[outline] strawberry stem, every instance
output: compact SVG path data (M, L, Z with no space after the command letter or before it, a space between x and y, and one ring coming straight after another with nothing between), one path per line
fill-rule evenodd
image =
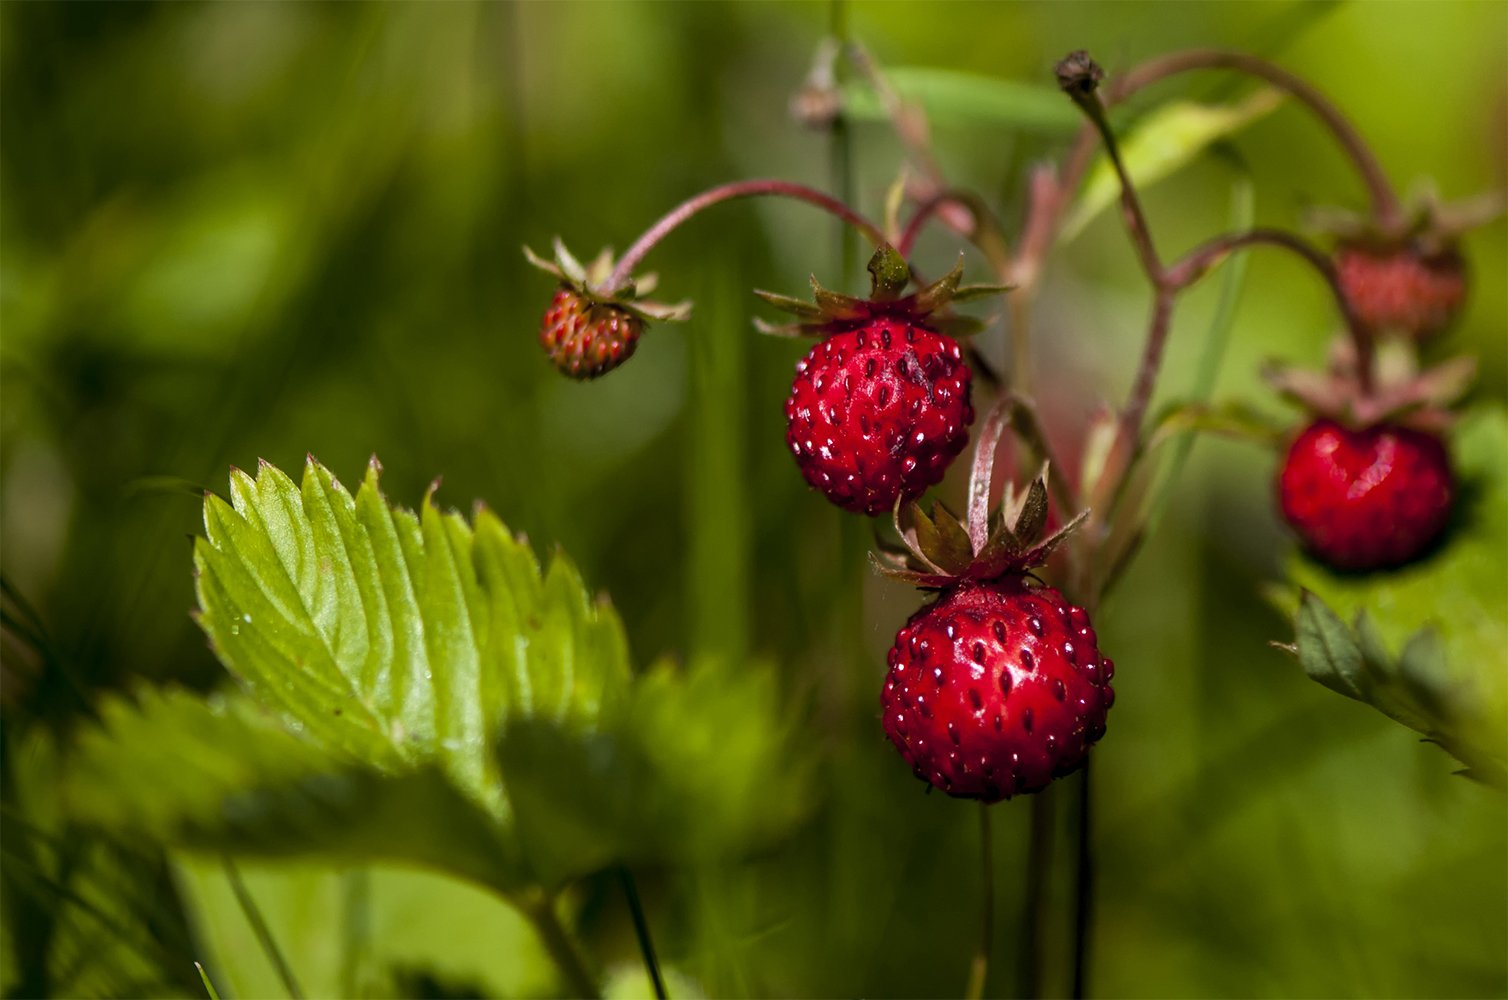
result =
M643 961L651 980L656 1000L667 1000L667 993L645 915L632 874L627 867L619 866L619 877L630 912Z
M988 510L992 484L995 455L1005 428L1011 421L1014 400L1009 391L1000 394L988 413L975 446L974 458L969 485L966 524L972 550L976 556L983 551L988 540Z
M1256 228L1241 233L1227 234L1212 239L1187 254L1164 273L1165 282L1175 290L1181 290L1193 284L1233 251L1251 246L1266 245L1279 247L1297 255L1315 269L1325 281L1342 315L1357 352L1358 376L1364 391L1371 392L1373 373L1373 348L1372 341L1341 287L1334 265L1330 257L1299 236L1285 231L1268 228Z
M1083 50L1069 54L1057 66L1059 86L1083 113L1102 139L1105 149L1120 182L1122 213L1143 269L1155 284L1160 284L1163 271L1139 197L1121 156L1118 143L1106 117L1104 104L1098 94L1098 86L1104 72Z
M541 893L531 899L525 900L521 909L563 977L569 994L594 1000L602 995L596 980L588 970L582 954L558 919L555 910L555 898L552 894Z
M1092 807L1090 759L1086 756L1079 782L1078 799L1077 836L1074 891L1075 897L1074 914L1072 997L1079 998L1086 996L1090 936L1093 914L1095 873L1092 846Z
M972 960L965 996L969 1000L979 1000L983 997L993 939L993 897L994 893L993 848L989 804L981 803L979 807L981 846L982 913L981 924L981 938L978 949Z
M658 243L693 216L708 208L731 200L763 196L787 197L813 205L828 212L862 233L877 245L884 242L884 235L878 227L840 201L812 188L792 182L766 179L736 182L719 186L686 200L666 214L641 235L618 262L602 287L594 290L599 294L610 297L627 284L634 270Z
M1028 857L1022 915L1023 930L1019 963L1020 977L1017 994L1024 997L1042 997L1043 991L1044 949L1048 919L1047 894L1047 879L1052 860L1053 826L1052 796L1050 788L1033 796L1031 800Z
M1210 49L1194 49L1153 58L1115 80L1107 90L1106 101L1113 106L1143 88L1177 74L1191 70L1228 69L1254 76L1291 95L1306 106L1334 136L1351 160L1368 189L1375 219L1385 229L1393 229L1403 221L1403 213L1399 200L1375 155L1346 116L1327 98L1310 84L1297 76L1259 57L1244 53Z

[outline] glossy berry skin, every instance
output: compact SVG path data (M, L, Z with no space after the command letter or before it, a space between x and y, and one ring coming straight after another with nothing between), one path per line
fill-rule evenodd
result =
M1335 260L1337 280L1361 323L1371 331L1401 331L1419 340L1443 331L1457 315L1466 293L1465 264L1454 250L1429 255L1409 246L1384 250L1358 245L1341 246Z
M1282 514L1315 556L1335 569L1361 571L1400 565L1422 554L1443 530L1449 518L1455 489L1447 451L1439 438L1421 431L1385 423L1354 431L1328 419L1318 419L1301 432L1290 447L1278 480Z
M540 343L557 368L567 376L582 380L593 379L619 366L633 354L644 328L643 321L626 311L606 303L594 303L568 285L561 284L543 316L540 332Z
M806 481L840 507L873 516L891 512L898 498L911 499L942 479L949 464L966 445L974 413L969 398L971 374L957 341L906 317L878 316L855 327L831 333L800 362L786 406L787 442Z
M1084 610L1070 605L1056 589L1030 585L1018 574L987 584L963 583L912 616L898 634L889 655L889 672L881 695L884 731L919 777L952 796L990 802L1043 789L1053 779L1081 767L1089 749L1105 732L1107 712L1113 703L1113 662L1099 654L1096 635Z

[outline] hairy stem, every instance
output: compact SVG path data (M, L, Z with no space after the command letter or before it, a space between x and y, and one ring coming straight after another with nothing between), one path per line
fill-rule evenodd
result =
M623 256L598 292L604 295L612 295L627 283L634 270L654 247L670 233L699 212L727 201L760 196L779 196L805 202L828 212L862 233L877 245L884 242L884 235L877 226L839 200L807 186L787 181L764 179L737 182L719 186L691 198L672 209L642 234Z
M981 803L979 807L981 846L982 907L981 928L981 939L976 953L972 960L965 996L969 1000L979 1000L983 997L993 939L994 884L992 855L993 849L989 804Z
M1402 211L1398 198L1374 154L1349 120L1333 103L1308 82L1260 57L1244 53L1210 49L1196 49L1159 56L1146 62L1113 81L1107 92L1107 101L1113 104L1125 99L1139 90L1176 74L1192 70L1228 69L1254 76L1291 95L1305 105L1331 132L1353 163L1368 190L1375 218L1385 229L1401 222Z
M1160 284L1163 272L1139 196L1126 168L1117 141L1106 116L1104 105L1098 94L1098 84L1103 74L1099 67L1083 52L1072 54L1060 63L1058 69L1060 87L1083 113L1099 135L1120 182L1122 210L1127 227L1143 269L1154 284Z
M642 958L653 987L657 1000L666 1000L668 996L654 948L648 924L632 874L627 867L619 867L620 881L628 904Z

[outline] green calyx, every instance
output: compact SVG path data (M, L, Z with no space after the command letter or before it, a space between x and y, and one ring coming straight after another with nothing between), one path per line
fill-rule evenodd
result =
M944 276L908 295L901 295L912 279L910 266L890 244L880 244L866 266L872 278L869 298L849 296L826 289L812 276L813 301L809 302L776 293L756 289L755 294L771 305L796 317L799 322L788 324L770 324L760 320L755 321L760 332L784 336L823 335L838 327L866 322L878 317L894 316L916 321L928 316L928 325L954 336L966 336L979 331L983 325L971 317L955 315L945 311L950 304L1010 291L1008 285L961 285L963 270L962 254L956 266Z
M893 514L893 525L902 542L902 547L881 545L881 553L871 553L871 562L884 575L925 588L946 588L964 581L991 581L1009 574L1021 574L1045 563L1056 549L1084 520L1088 512L1082 512L1062 527L1044 537L1049 508L1047 488L1047 465L1021 490L1008 482L1001 503L979 524L966 526L941 503L935 503L929 515L915 501L897 507Z
M651 273L634 278L615 290L605 291L605 285L615 266L615 261L609 249L603 249L589 265L583 266L558 237L553 241L554 261L544 260L525 245L523 252L529 263L552 276L592 303L614 307L645 322L660 321L684 321L690 317L691 303L687 301L671 304L649 301L639 297L651 293L657 283L657 275Z

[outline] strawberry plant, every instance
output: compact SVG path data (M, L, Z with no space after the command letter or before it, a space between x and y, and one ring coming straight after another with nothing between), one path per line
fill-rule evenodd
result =
M4 690L0 694L0 984L13 996L1500 995L1508 985L1508 752L1508 428L1501 346L1504 195L1485 142L1508 36L1491 8L1272 11L1118 8L1066 25L1047 7L935 12L839 3L808 10L497 5L412 8L8 9L7 100L5 265ZM784 53L799 34L815 47L805 77ZM1389 171L1438 174L1433 182L1400 194ZM1380 75L1359 38L1394 46Z

